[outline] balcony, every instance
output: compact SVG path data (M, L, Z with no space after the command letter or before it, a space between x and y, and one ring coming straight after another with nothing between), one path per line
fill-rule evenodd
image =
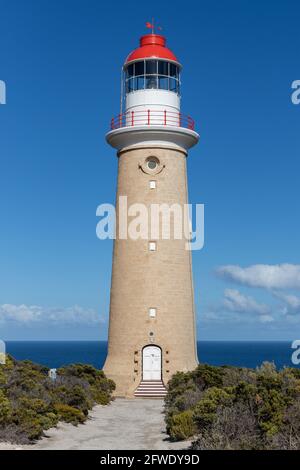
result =
M182 128L188 129L194 131L195 127L195 123L193 119L189 116L183 114L179 112L175 112L167 110L159 110L147 109L149 110L135 111L129 111L125 113L116 116L111 119L111 131L118 129L131 127L138 126L162 126Z

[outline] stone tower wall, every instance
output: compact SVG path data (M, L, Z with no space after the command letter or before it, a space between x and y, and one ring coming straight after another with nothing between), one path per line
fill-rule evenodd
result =
M117 222L116 232L117 236L114 246L110 310L109 337L108 356L104 368L105 373L117 383L116 396L132 396L142 377L142 350L144 346L152 344L160 347L162 351L162 378L165 384L176 371L185 371L194 369L197 365L193 289L191 262L191 253L186 247L187 239L176 240L172 235L170 240L157 240L157 251L149 251L149 240L120 240L118 233L119 227ZM187 204L186 153L177 149L155 147L130 149L119 152L117 203L120 196L127 196L128 206L137 203L143 203L149 208L151 204ZM149 171L144 161L151 156L157 157L161 165L153 172ZM149 318L149 308L157 308L156 318ZM149 181L156 181L156 189L150 189Z

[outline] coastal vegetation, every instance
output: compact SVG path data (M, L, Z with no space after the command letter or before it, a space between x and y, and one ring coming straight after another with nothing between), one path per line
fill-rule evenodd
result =
M89 365L74 364L63 367L57 370L57 377L55 381L48 377L48 368L35 364L30 361L18 361L7 355L5 364L0 366L0 441L6 441L23 444L32 442L42 436L44 431L56 425L60 420L77 425L86 421L90 409L96 404L107 405L112 399L112 392L115 387L113 382L105 377L104 372Z
M173 376L169 383L168 392L165 402L167 432L172 440L193 439L192 448L196 450L217 449L224 450L256 449L261 450L265 449L300 450L300 369L292 368L285 368L278 371L273 363L264 363L255 370L228 366L218 367L200 364L194 371L186 373L179 372Z

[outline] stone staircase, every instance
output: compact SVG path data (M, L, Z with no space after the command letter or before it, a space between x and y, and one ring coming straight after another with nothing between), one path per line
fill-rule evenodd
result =
M162 381L142 381L137 388L134 393L135 398L136 397L145 398L164 398L167 393L167 391Z

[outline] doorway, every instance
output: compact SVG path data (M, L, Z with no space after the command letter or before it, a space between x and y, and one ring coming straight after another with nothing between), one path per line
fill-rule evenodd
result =
M157 346L151 346L147 346L143 348L143 352L142 375L142 381L160 381L161 379L162 359L161 348Z

